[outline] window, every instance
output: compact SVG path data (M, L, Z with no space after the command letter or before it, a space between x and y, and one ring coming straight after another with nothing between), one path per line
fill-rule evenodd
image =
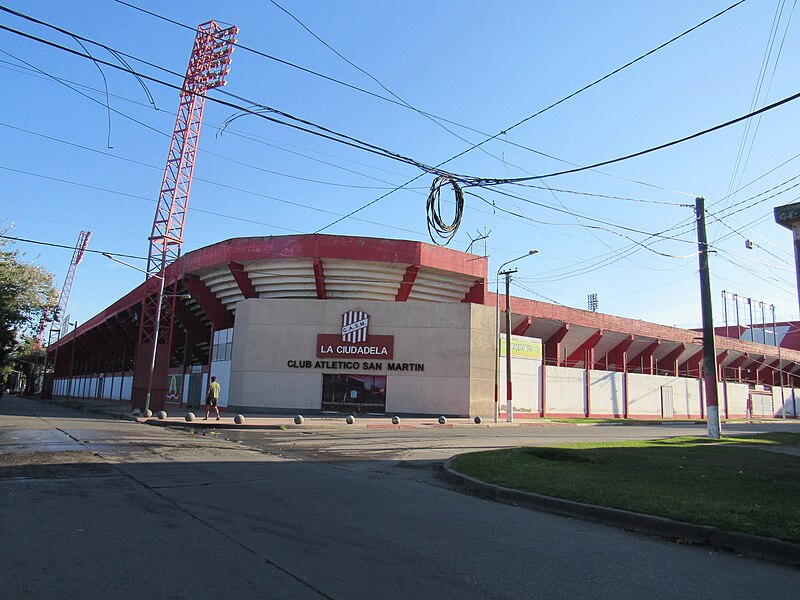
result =
M233 327L229 329L215 331L213 337L212 362L223 361L230 361L231 359L233 339L234 332Z

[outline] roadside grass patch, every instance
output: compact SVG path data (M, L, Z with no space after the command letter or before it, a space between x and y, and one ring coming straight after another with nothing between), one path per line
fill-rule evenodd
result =
M764 450L771 446L800 446L800 433L769 433L711 440L707 438L687 437L647 441L584 443L561 446L527 447L473 453L459 456L450 463L455 470L492 484L593 504L660 516L691 523L714 526L727 530L773 537L800 543L800 516L794 507L800 494L800 457Z

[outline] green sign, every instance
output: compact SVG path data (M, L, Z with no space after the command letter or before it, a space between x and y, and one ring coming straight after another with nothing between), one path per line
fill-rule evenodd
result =
M518 358L534 360L541 360L543 355L542 342L540 339L511 335L512 353L512 358ZM501 334L500 345L500 356L506 356L506 336Z

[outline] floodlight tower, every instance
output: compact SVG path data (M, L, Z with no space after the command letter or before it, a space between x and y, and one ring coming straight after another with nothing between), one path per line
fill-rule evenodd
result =
M800 305L800 203L794 203L773 208L776 223L792 230L794 240L796 267L797 278L798 300Z
M57 308L51 322L48 344L52 343L60 330L60 321L65 315L77 266L83 259L91 235L91 231L81 231L78 237L68 271L64 281L58 302ZM44 335L45 323L43 322L41 326L37 337L40 347Z
M150 409L152 391L156 391L153 408L161 408L165 399L166 379L159 376L168 368L177 282L165 280L166 268L180 256L193 172L207 90L225 85L238 27L222 28L212 20L198 26L181 93L180 102L149 242L148 262L142 306L133 385L132 404L136 408ZM158 357L159 378L153 381Z
M65 315L77 266L83 259L92 232L82 230L78 237L70 264L58 300L57 308L51 316L51 320L47 343L48 347L58 339L61 327L61 322ZM52 381L53 374L48 374L48 355L45 354L42 389L42 397L50 398L52 394ZM36 340L37 348L41 348L47 319L43 317L38 330ZM56 347L53 357L53 367L58 357L58 347Z

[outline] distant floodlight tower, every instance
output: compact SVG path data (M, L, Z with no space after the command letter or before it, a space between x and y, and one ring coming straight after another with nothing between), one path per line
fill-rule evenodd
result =
M793 231L795 253L797 286L798 292L798 304L800 308L800 203L794 203L773 208L774 209L775 222Z
M593 312L597 311L599 305L598 300L598 293L592 293L587 295L588 305L588 309Z
M64 324L69 323L69 316L65 316L77 267L84 257L92 232L82 230L79 235L74 249L72 258L58 300L58 304L53 314L48 316L51 320L47 344L48 348L53 342L58 340L63 330ZM50 357L46 353L43 370L44 376L41 393L43 398L52 398L52 388L55 366L58 355L58 347L56 347L52 359L53 372L48 374L48 361ZM38 331L36 342L37 348L41 348L46 325L44 317Z
M91 231L81 231L78 237L68 271L63 284L61 292L59 296L57 308L52 316L48 342L48 345L58 339L61 326L61 322L66 310L69 300L77 266L82 261L91 236ZM43 335L44 328L42 327L39 332L39 336ZM41 342L41 336L38 341Z
M133 386L132 403L135 408L149 408L159 346L164 355L159 363L159 374L168 369L177 283L165 281L166 268L180 256L193 172L203 114L206 91L225 85L238 28L234 27L223 29L213 21L199 25L181 93L180 102L149 243L148 263L143 298ZM161 409L165 399L167 385L158 378L155 389L158 393L153 409Z

